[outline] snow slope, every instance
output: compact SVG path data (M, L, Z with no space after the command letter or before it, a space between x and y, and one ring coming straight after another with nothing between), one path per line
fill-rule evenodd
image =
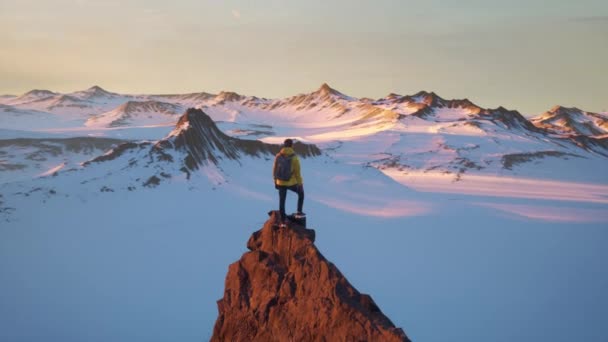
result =
M608 239L608 148L602 135L571 134L528 121L514 110L481 108L467 100L446 100L429 91L407 96L394 94L376 100L352 98L323 84L317 91L281 99L265 99L228 92L175 95L121 95L94 88L68 95L91 106L63 111L14 102L16 97L2 99L11 118L0 122L0 229L0 320L0 340L98 340L103 341L164 340L197 341L210 337L228 264L244 251L247 237L265 221L265 213L277 205L270 170L279 143L288 136L320 147L300 146L309 225L317 230L316 244L361 291L370 293L384 312L414 340L519 341L603 341L608 304L608 277L604 271ZM197 107L181 115L162 113L160 106L125 117L127 103L164 103L175 109ZM41 94L37 96L46 104L62 94ZM288 210L295 209L295 197L288 194ZM107 128L114 120L126 118L119 127Z
M182 106L165 102L153 101L129 101L110 111L94 116L90 118L85 122L85 126L90 127L110 127L133 126L136 121L139 126L166 124L173 124L178 116L182 114L184 110Z
M559 134L569 134L584 135L599 136L608 134L608 115L583 111L577 108L568 108L560 106L556 106L542 115L531 120L536 126L547 129Z

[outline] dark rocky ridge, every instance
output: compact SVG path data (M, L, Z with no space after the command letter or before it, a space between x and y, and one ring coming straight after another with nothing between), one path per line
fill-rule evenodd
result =
M218 164L220 159L226 158L236 160L242 155L254 156L273 155L280 151L281 145L269 144L256 140L244 140L231 137L222 132L211 118L200 109L189 108L179 120L173 134L155 144L154 150L172 148L188 153L184 161L186 167L192 171L200 166L210 163ZM321 151L315 146L296 142L293 148L299 156L306 157L321 155Z
M540 128L544 129L557 134L581 135L598 137L608 133L608 118L604 115L596 113L583 111L575 107L571 108L560 106L556 106L544 113L540 116L532 119L533 124Z
M111 97L115 97L120 96L119 94L107 91L99 86L95 85L83 91L77 92L75 93L82 95L83 95L84 98L89 99L100 98Z
M477 114L480 118L489 120L496 123L502 123L507 128L522 128L529 131L533 132L542 133L542 131L535 126L533 124L517 111L513 110L509 110L503 107L499 107L495 109L483 109Z
M381 311L369 295L359 293L332 263L325 259L314 244L316 231L292 224L287 227L277 227L279 212L272 212L271 216L262 229L253 233L246 246L249 250L236 262L230 265L226 279L224 297L218 301L219 314L211 341L410 341L401 328L396 327Z
M503 107L499 107L495 109L488 109L480 107L467 99L462 99L446 100L433 93L422 91L412 96L405 96L398 98L394 94L390 94L387 100L399 103L408 102L419 106L420 108L411 115L424 119L430 119L434 114L436 109L447 108L461 108L469 111L474 119L488 120L494 123L501 124L507 128L522 128L529 131L536 132L542 131L534 125L516 110L509 110Z
M334 110L343 113L349 109L340 101L349 101L351 98L330 87L327 83L323 83L319 89L311 93L298 95L281 100L265 104L263 108L267 110L271 110L282 107L294 107L298 110L309 110L314 109L318 110L322 109L327 110Z
M228 136L219 129L211 118L200 109L189 108L180 118L174 130L165 138L152 145L149 152L150 160L157 161L174 162L174 155L170 152L177 151L184 153L182 171L188 173L210 163L217 164L223 159L236 160L243 156L272 156L280 151L282 145L269 144L256 140L244 140ZM109 152L90 161L86 164L116 159L129 150L145 148L152 144L148 142L130 142L118 146ZM303 158L321 155L321 151L314 145L296 142L293 147L297 154Z
M608 136L600 137L592 137L581 135L573 135L562 139L573 143L577 146L585 150L596 153L603 156L608 158Z

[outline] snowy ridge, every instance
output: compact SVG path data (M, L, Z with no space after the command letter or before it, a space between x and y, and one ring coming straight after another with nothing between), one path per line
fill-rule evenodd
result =
M255 140L243 140L231 137L225 134L217 127L212 119L200 109L190 108L180 118L174 131L166 138L158 142L155 147L159 149L175 148L177 150L187 151L187 155L183 162L190 171L209 163L218 164L220 160L225 158L235 160L244 155L252 156L271 155L278 153L280 145L268 144ZM315 146L298 143L293 148L303 157L321 155L320 150Z
M37 101L50 98L59 94L48 90L43 90L35 89L21 95L17 97L8 98L8 103L6 104L19 105L26 104L30 102Z
M127 168L143 166L157 170L148 180L153 179L154 186L160 183L161 176L165 178L169 178L177 174L185 174L189 180L192 171L210 167L221 171L220 161L238 161L244 157L257 158L265 157L270 158L280 151L281 145L268 144L257 140L243 140L226 135L217 127L211 118L200 109L189 108L180 118L174 130L166 137L154 143L148 142L128 142L120 145L100 156L84 163L83 166L88 166L94 164L103 164L107 162L118 160L128 160ZM299 143L293 147L302 158L317 156L322 153L316 146Z
M603 114L588 112L575 108L568 108L560 106L555 106L550 110L539 116L531 120L534 125L547 130L553 133L560 134L569 134L591 136L599 136L608 134L608 116Z
M180 115L183 111L183 107L180 105L164 102L150 100L146 101L129 101L121 105L117 108L111 111L94 116L89 119L85 122L85 126L90 127L116 127L133 125L136 121L138 125L170 124L175 121L175 116Z
M150 95L106 94L95 88L85 93L27 95L40 98L26 104L11 103L18 97L4 97L0 111L0 269L3 312L0 340L88 340L93 330L99 340L160 340L198 341L210 337L227 265L243 252L242 240L264 221L255 221L278 204L271 172L273 157L286 137L297 139L296 150L301 158L309 226L318 227L323 247L349 278L378 295L373 298L397 326L406 326L413 340L441 339L437 332L448 331L456 341L531 340L597 340L603 336L608 298L605 262L608 258L608 136L586 135L533 125L515 110L482 108L467 100L448 100L430 92L407 95L390 94L382 99L357 99L324 86L312 92L282 99L268 99L226 92L218 94ZM163 102L189 109L181 116L152 112L132 116L120 127L86 127L86 121L96 115L110 112L128 103ZM64 94L88 105L84 107L47 107ZM150 124L149 116L173 120L164 124ZM296 209L292 192L287 199L288 211ZM266 263L273 257L261 255Z
M124 142L124 140L106 138L86 137L55 138L33 137L22 136L18 138L0 139L0 172L3 182L12 182L22 180L29 180L39 177L56 175L58 171L78 168L81 161L93 158Z
M88 89L71 93L71 95L84 100L100 101L117 98L122 96L119 94L107 91L100 87L95 85Z
M183 162L188 171L209 163L219 165L222 159L236 160L245 153L255 155L277 149L263 144L279 144L287 137L316 144L340 156L346 155L355 164L375 167L385 171L392 168L408 173L421 171L439 173L460 181L466 173L533 172L526 165L555 159L577 164L586 159L605 158L608 153L604 137L606 124L604 115L560 107L555 108L530 122L518 112L501 107L494 109L483 108L466 99L445 99L432 92L422 91L412 95L390 94L378 100L353 98L324 83L315 91L281 99L269 99L223 91L216 95L204 92L168 95L123 95L107 91L97 86L68 94L36 90L24 94L20 98L32 100L23 105L3 105L2 109L11 116L4 116L6 128L18 130L25 126L45 131L53 127L72 127L62 133L117 137L130 136L121 134L136 130L158 132L155 153L165 159L173 153L164 150L187 151L187 156L175 157ZM186 106L203 110L203 115L192 109L180 117Z

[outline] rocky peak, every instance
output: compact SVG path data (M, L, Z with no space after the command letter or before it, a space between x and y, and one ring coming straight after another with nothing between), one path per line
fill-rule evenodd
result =
M487 119L495 123L499 123L510 129L517 128L528 130L534 132L539 132L539 129L535 126L519 112L515 110L510 110L501 106L497 107L499 108L493 109L483 109L478 113L478 117L483 119Z
M57 95L57 93L48 90L40 89L33 89L22 95L23 96L28 96L43 97L47 97Z
M86 90L85 91L89 93L96 94L112 94L99 86L95 85Z
M331 87L326 83L323 83L318 90L310 94L311 96L316 97L324 101L325 101L331 98L337 98L346 99L350 98L346 95Z
M108 92L99 86L95 85L86 90L90 92L102 92L106 93Z
M313 109L317 110L328 109L344 112L346 108L343 103L354 99L332 88L327 83L323 83L320 88L313 92L305 94L302 94L288 98L278 104L280 106L286 105L291 106L295 106L297 110L308 110Z
M343 95L338 91L336 90L331 87L326 83L323 83L320 87L316 92L322 95L326 95L330 94L337 95Z
M185 151L187 155L185 163L188 168L192 170L197 168L210 162L217 164L219 160L225 157L229 159L237 159L239 154L233 143L233 139L225 134L216 126L214 121L205 113L200 109L189 108L179 119L174 130L170 133L168 137L160 141L156 146L165 148L169 147Z
M227 91L221 91L215 98L217 102L217 104L222 104L226 102L237 102L242 100L246 97L235 92Z
M73 94L78 95L86 99L102 98L118 96L118 94L107 91L104 89L96 85L93 86L83 91L80 91Z
M559 105L555 105L546 113L559 114L564 114L566 115L571 114L588 113L576 107L567 107Z
M573 119L577 116L585 115L585 112L577 108L573 107L570 108L559 105L556 105L541 115L541 120L552 119Z
M559 134L569 134L593 136L602 136L608 133L608 118L601 114L583 111L575 107L565 107L557 105L552 108L538 117L532 119L533 124L540 128L549 130L551 132Z
M314 245L316 231L292 224L287 227L278 227L279 212L270 212L270 218L259 231L253 233L246 246L249 250L236 262L230 265L226 278L224 297L218 301L218 316L211 341L409 341L402 329L396 327L381 311L370 296L359 292L353 287L335 265L328 261Z
M184 162L186 169L193 170L209 163L218 164L221 159L228 159L235 160L244 155L254 156L273 155L280 151L281 145L268 144L257 140L244 140L231 137L222 132L211 118L200 109L190 108L180 118L175 128L166 138L159 141L154 147L159 151L169 149L175 149L187 153ZM316 156L321 154L320 150L314 145L295 143L294 149L301 157Z
M49 99L59 94L48 90L33 89L13 99L12 99L11 103L21 104Z
M434 92L421 91L409 97L413 100L413 102L419 103L423 103L429 106L440 106L443 104L444 100Z

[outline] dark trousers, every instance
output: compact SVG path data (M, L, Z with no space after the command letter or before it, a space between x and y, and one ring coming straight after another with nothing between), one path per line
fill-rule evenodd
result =
M279 207L282 220L286 218L285 208L285 204L287 192L288 189L298 194L298 198L297 211L302 212L303 211L304 191L302 186L294 185L292 186L277 186L279 193Z

